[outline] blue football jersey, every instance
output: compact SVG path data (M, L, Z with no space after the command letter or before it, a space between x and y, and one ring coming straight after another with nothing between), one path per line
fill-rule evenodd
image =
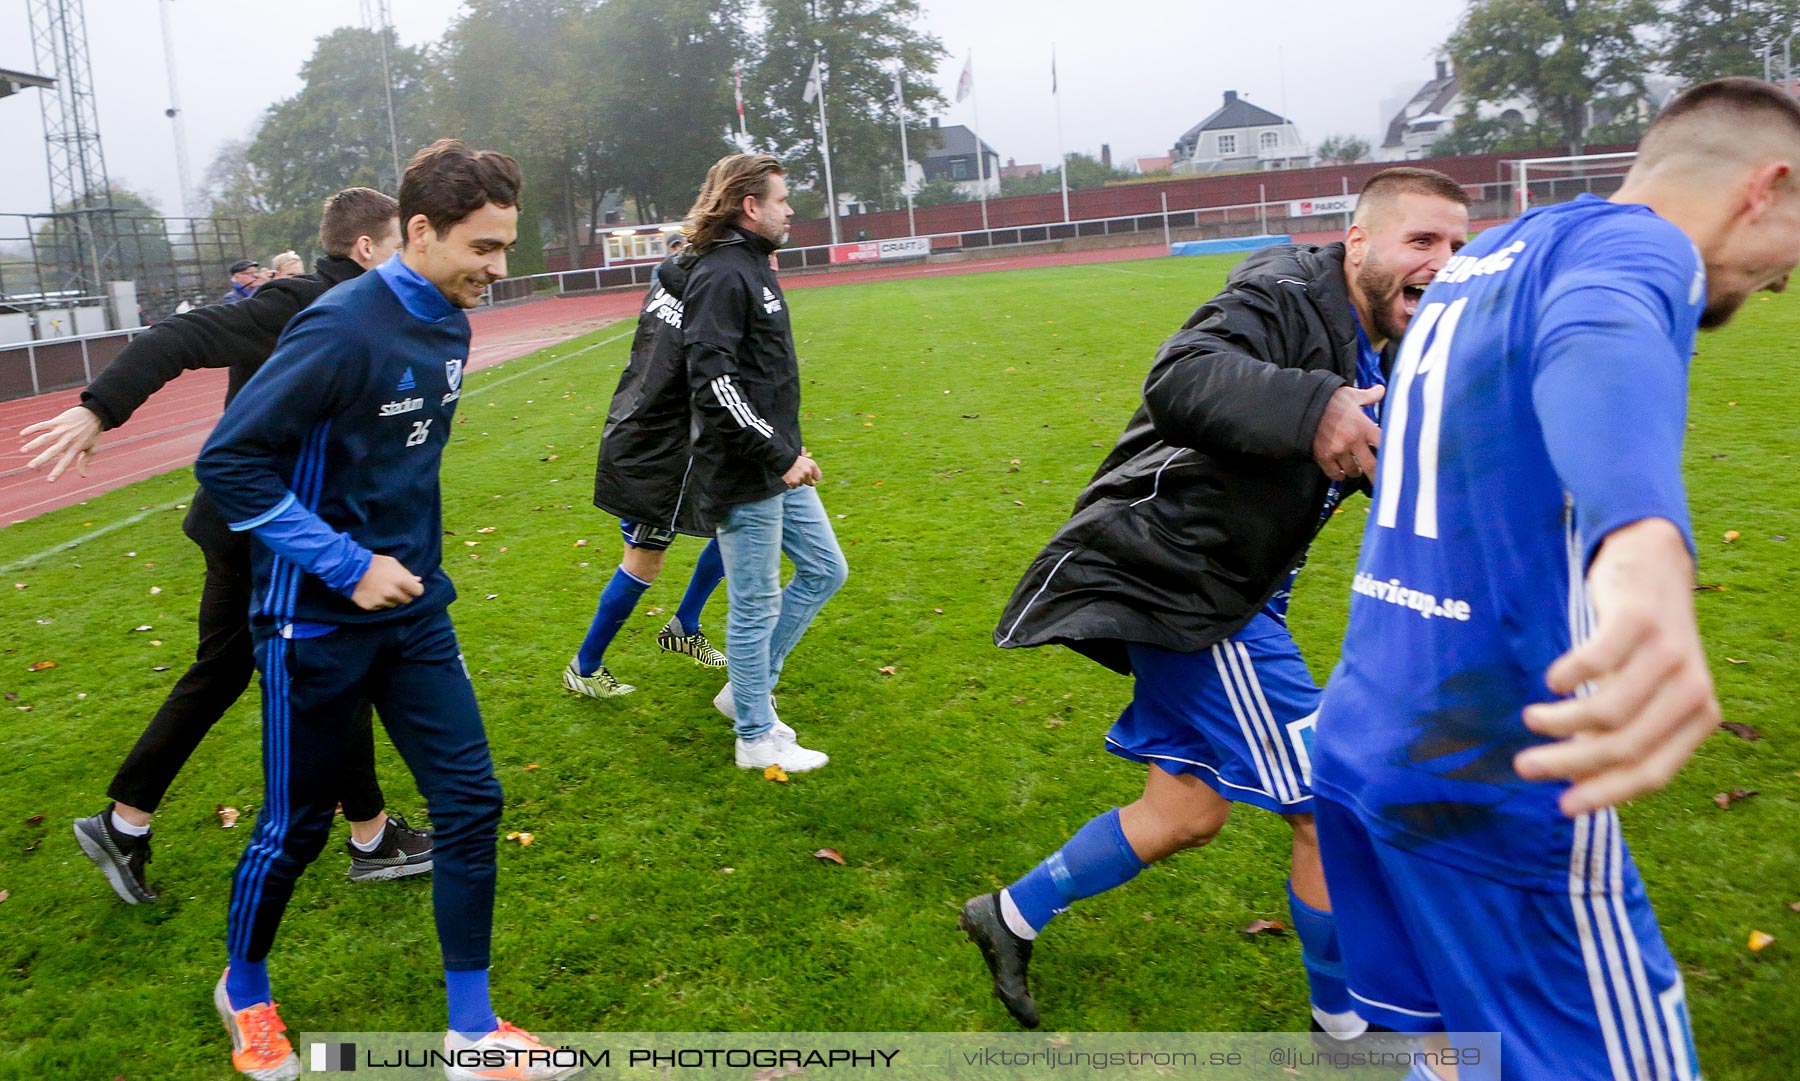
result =
M1385 841L1505 880L1567 888L1573 825L1555 805L1565 784L1524 781L1512 768L1514 754L1543 740L1522 725L1523 707L1552 698L1544 673L1593 623L1584 590L1585 568L1604 535L1639 519L1669 518L1691 539L1680 472L1687 371L1706 291L1702 260L1685 234L1647 208L1584 196L1485 232L1445 266L1425 293L1390 374L1377 475L1355 580L1343 658L1328 683L1316 734L1316 791L1352 809Z

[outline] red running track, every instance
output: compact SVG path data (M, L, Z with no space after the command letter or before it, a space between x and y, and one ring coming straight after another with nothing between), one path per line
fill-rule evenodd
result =
M52 485L26 465L30 457L19 452L19 429L80 403L80 390L70 390L0 403L0 524L9 524L78 503L139 480L192 464L220 415L227 378L224 369L188 372L148 400L123 427L107 433L84 478L72 470ZM472 313L474 336L468 371L490 367L633 316L643 300L636 290L580 297L554 298ZM783 284L787 290L1009 270L1111 262L1163 256L1166 248L1154 246L1017 256L937 264L868 268L788 277Z

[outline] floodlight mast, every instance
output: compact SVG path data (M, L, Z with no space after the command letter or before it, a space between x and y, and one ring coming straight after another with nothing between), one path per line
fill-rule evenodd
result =
M172 121L179 189L178 203L183 217L190 217L190 194L193 190L183 114L179 98L177 68L171 14L173 0L159 0L159 10L164 47L169 99L169 105L164 114Z
M36 70L55 80L55 91L40 96L47 151L49 190L52 211L70 211L70 245L61 288L96 296L116 260L112 198L100 138L82 0L26 0Z

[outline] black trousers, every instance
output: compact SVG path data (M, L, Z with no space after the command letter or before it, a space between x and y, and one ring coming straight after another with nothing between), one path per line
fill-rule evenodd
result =
M108 796L117 803L153 812L203 737L244 692L256 670L249 619L252 585L248 538L233 537L224 543L205 543L206 574L198 615L198 641L195 661L179 679L126 758L108 787ZM359 700L347 732L336 783L344 815L350 822L376 818L386 803L374 770L374 743L371 705Z

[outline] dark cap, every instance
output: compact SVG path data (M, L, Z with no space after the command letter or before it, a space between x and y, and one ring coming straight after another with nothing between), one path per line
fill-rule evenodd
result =
M234 274L253 269L258 269L260 265L257 261L245 259L234 262L229 269L229 273Z

